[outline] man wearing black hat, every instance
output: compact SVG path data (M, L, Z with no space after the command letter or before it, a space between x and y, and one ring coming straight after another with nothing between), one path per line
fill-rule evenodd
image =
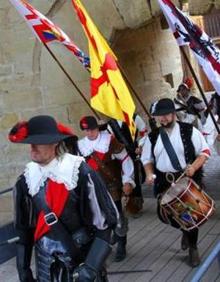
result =
M161 194L166 191L171 185L167 178L167 173L172 173L173 178L176 179L185 171L185 173L188 177L192 177L201 186L202 174L202 167L209 156L210 152L203 136L196 128L191 125L186 123L176 122L176 116L173 100L164 98L153 104L152 111L152 115L156 117L161 126L156 130L150 133L144 145L141 159L144 165L147 177L145 181L149 184L154 185L154 193L158 200L158 216L164 223L168 223L176 228L180 228L180 225L171 217L166 214L165 218L160 207ZM200 262L197 246L198 234L198 228L195 228L191 231L183 231L182 244L182 249L186 249L189 248L189 261L191 266L193 267L197 266Z
M178 88L177 91L177 96L174 100L176 106L178 119L183 122L191 123L192 124L196 124L196 120L199 118L203 124L205 122L206 118L204 114L205 114L205 104L198 98L192 95L190 89L189 85L186 83L181 83Z
M32 247L35 246L36 268L37 281L42 282L53 281L64 282L80 281L107 281L106 274L103 269L103 265L111 250L110 243L111 229L115 227L118 216L117 211L111 198L108 193L104 183L97 173L90 169L82 157L72 155L65 152L64 140L73 136L72 131L63 125L58 123L51 116L36 116L27 121L16 124L9 134L9 141L16 143L30 144L30 153L32 161L27 164L24 172L18 179L14 189L15 207L15 227L20 239L17 245L17 267L20 281L25 282L34 281L30 265L31 261Z
M118 243L116 252L115 261L118 262L124 259L126 255L127 231L127 220L124 215L121 202L122 192L126 195L130 194L135 186L133 178L133 172L134 170L133 163L126 150L123 144L119 143L108 131L100 131L97 121L94 116L85 116L80 121L80 127L85 134L85 137L78 142L78 147L81 155L85 157L88 165L96 171L98 171L104 180L111 195L118 209L120 216L120 221L115 230L115 238Z

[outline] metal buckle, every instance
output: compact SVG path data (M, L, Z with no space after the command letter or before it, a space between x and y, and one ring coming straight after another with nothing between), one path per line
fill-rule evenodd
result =
M51 213L46 214L44 217L46 224L49 226L53 225L58 222L58 219L55 213L53 212L49 212Z

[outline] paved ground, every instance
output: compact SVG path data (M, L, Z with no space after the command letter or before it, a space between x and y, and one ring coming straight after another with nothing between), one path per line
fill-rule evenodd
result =
M108 261L108 270L111 272L109 276L111 282L146 282L150 281L157 282L163 282L167 281L171 282L182 281L189 282L196 270L190 268L187 263L187 252L180 251L180 232L172 228L161 223L157 218L155 211L155 200L152 196L152 192L150 187L144 188L145 201L143 215L136 219L130 219L130 228L128 236L128 256L122 263L113 263L111 256ZM220 160L220 156L213 154L205 168L205 182L207 187L207 191L216 201L217 210L215 214L200 228L199 247L202 260L204 260L218 241L220 240ZM14 282L18 282L15 265L15 258L0 265L0 281ZM202 281L212 282L215 281L220 281L220 272L216 261L207 273ZM124 271L130 271L141 270L145 272L135 273L114 273ZM113 253L114 256L114 248Z
M180 231L163 224L158 220L155 211L155 200L148 197L145 201L143 215L136 219L130 218L130 228L128 236L128 256L122 263L113 263L111 256L107 262L109 274L109 282L146 282L150 281L157 282L177 282L182 281L186 282L190 281L196 269L192 269L187 263L187 251L180 251ZM199 248L201 257L203 261L220 239L220 214L219 210L220 204L220 200L217 203L218 211L211 217L209 221L200 227ZM15 265L15 260L14 258L0 266L0 281L14 282L18 282ZM216 281L220 281L219 273L219 269L215 263L212 267L211 272L207 272L205 279L201 281L211 282ZM135 270L144 271L139 273L125 273L128 271L137 271ZM116 250L113 249L112 257Z
M130 274L120 274L110 275L110 282L128 282L132 281L139 282L146 282L150 281L157 282L163 282L167 281L171 282L182 281L186 282L190 281L196 269L192 269L187 262L187 251L180 250L180 231L163 224L158 220L155 214L155 200L147 198L145 202L145 207L143 217L130 221L130 228L128 244L128 256L125 261L118 263L110 263L109 271L114 271L116 272L134 270L145 270L147 272ZM204 260L215 245L220 239L220 215L219 208L213 217L200 228L199 242L198 246L202 260ZM218 267L214 265L213 269L207 273L203 281L220 281L220 272ZM216 206L220 207L220 202L218 201Z

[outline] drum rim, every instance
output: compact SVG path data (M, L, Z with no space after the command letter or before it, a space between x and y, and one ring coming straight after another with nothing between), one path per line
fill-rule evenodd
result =
M166 204L162 204L163 197L166 196L166 195L171 188L175 189L176 188L171 185L164 193L161 198L161 204L162 206L166 206L167 204L176 203L174 202L178 199L177 198L184 195L184 193L186 193L191 185L192 182L194 185L195 181L191 180L193 179L188 178L189 181L187 187L174 198L170 201L165 203ZM197 183L195 186L197 185L198 187ZM198 189L197 186L196 188Z

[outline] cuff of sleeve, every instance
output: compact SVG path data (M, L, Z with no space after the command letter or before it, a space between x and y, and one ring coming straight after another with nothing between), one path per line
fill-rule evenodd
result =
M136 186L135 182L132 180L134 179L124 178L123 177L122 182L123 184L128 183L130 183L132 186L132 188L135 188Z
M152 160L141 160L144 166L150 163L152 163L153 165L154 161Z
M208 158L209 158L211 154L210 152L211 151L207 149L207 150L202 151L200 155L203 155L207 157Z

